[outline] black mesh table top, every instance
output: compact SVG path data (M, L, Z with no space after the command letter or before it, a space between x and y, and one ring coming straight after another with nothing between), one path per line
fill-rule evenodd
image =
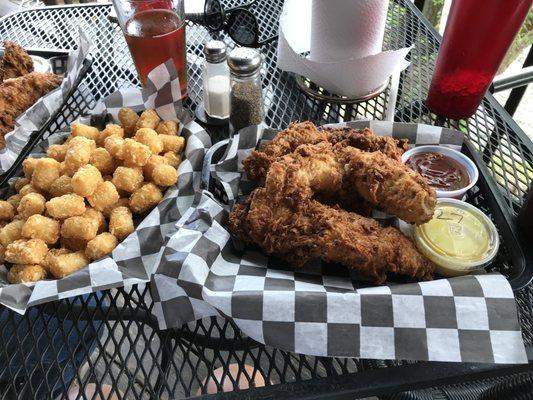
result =
M195 397L206 393L206 382L218 367L227 372L231 364L240 371L239 379L247 387L260 380L266 383L266 388L226 394L228 398L263 396L267 398L299 397L314 398L364 396L513 372L518 368L471 365L421 363L312 357L286 352L262 345L246 337L229 321L222 318L205 319L176 330L160 331L150 311L153 306L148 288L141 285L58 301L35 307L22 317L5 308L0 307L0 399L29 399L64 398L70 387L72 398L98 398L91 395L75 397L79 388L96 391L102 398L137 399L166 399ZM429 113L424 104L438 48L438 35L429 27L409 0L390 0L384 48L394 48L415 45L410 54L411 67L402 73L394 117L397 121L426 123L449 126L464 132L482 156L499 186L512 214L516 216L533 179L533 144L497 102L488 94L474 117L462 122L442 120ZM76 45L79 29L85 30L95 44L93 67L49 131L54 131L68 124L95 105L98 100L121 87L140 84L120 29L108 19L110 4L91 4L82 6L62 6L23 11L0 19L0 40L13 40L25 47L71 49ZM266 59L264 75L266 121L271 127L280 128L295 120L309 120L321 124L364 118L384 120L391 88L372 100L352 106L322 103L307 97L299 90L294 77L276 68L276 40L260 48ZM203 43L212 38L222 39L231 47L235 45L223 34L213 34L203 27L189 23L187 28L189 89L188 105L193 111L201 99L200 69ZM279 0L259 0L249 9L259 18L262 40L277 34L277 23L283 2ZM533 346L533 285L516 292L524 338L529 347ZM246 0L228 0L223 4L237 6ZM212 132L215 139L222 138L223 132ZM107 397L105 390L110 387L114 397Z

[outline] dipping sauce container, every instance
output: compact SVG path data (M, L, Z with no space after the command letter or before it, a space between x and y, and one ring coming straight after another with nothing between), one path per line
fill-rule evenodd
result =
M437 266L436 272L447 277L463 275L479 270L491 262L496 255L499 247L499 238L498 233L493 223L485 214L475 207L462 201L454 199L438 199L433 218L430 222L414 227L414 234L415 244L420 251Z
M442 146L430 145L415 147L409 150L402 155L402 162L425 178L429 185L435 189L438 198L449 198L462 199L465 193L476 184L479 174L476 166L473 161L463 154L458 151Z

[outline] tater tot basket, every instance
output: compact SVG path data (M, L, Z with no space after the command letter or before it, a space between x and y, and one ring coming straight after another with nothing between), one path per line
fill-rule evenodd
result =
M205 153L211 144L209 136L191 117L181 106L181 101L173 98L172 86L177 80L177 74L173 63L159 65L149 76L147 89L135 88L120 90L103 99L89 114L79 119L79 122L102 129L106 123L118 122L117 114L120 108L127 106L139 114L146 109L154 109L162 120L180 121L178 134L186 139L186 146L177 172L178 180L176 184L167 188L163 193L163 199L150 211L134 219L136 229L128 236L107 256L96 260L61 279L48 279L31 283L11 284L7 283L7 267L0 263L0 303L23 315L30 306L101 290L149 282L155 265L158 264L168 236L174 232L176 222L193 202L195 190L199 189L201 178L202 160ZM62 144L70 133L70 128L66 127L44 138L36 134L20 158L3 178L0 193L4 199L15 191L11 186L15 177L22 176L22 161L29 156L38 158L46 155L46 150L51 144Z
M275 257L269 257L257 247L244 244L232 236L226 228L228 214L233 204L247 196L257 186L243 175L242 162L251 152L273 138L278 131L258 126L245 128L226 141L215 144L205 156L202 177L202 191L197 194L193 205L178 223L178 230L169 240L162 263L155 273L152 286L160 328L172 328L195 319L221 314L227 316L246 334L254 340L276 348L308 355L410 360L502 363L527 362L512 293L528 283L532 276L531 255L519 238L495 185L476 153L460 132L434 126L383 121L355 121L337 125L360 129L370 127L376 134L408 139L414 145L433 143L448 146L461 151L474 160L480 171L479 183L469 191L467 200L492 218L499 231L502 243L498 256L485 273L444 279L437 276L433 281L418 282L392 277L383 285L377 286L341 265L311 262L298 269ZM398 224L397 219L376 212L374 218L383 220L385 224ZM180 290L173 295L167 289L176 279ZM165 260L174 260L174 266L171 275L165 268ZM500 330L506 331L504 340Z

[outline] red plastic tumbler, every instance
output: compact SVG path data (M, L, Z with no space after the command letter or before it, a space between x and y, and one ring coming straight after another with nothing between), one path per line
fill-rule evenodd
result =
M437 61L427 100L427 105L431 111L440 116L456 119L467 118L474 114L496 73L499 66L533 3L533 0L453 0Z

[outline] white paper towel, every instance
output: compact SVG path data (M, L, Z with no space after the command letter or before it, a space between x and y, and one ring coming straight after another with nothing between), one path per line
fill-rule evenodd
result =
M283 70L300 74L329 91L336 94L350 97L365 95L382 85L393 72L402 70L409 65L404 59L410 48L381 52L382 43L388 0L286 0L280 20L280 31L278 45L278 67ZM300 53L311 52L308 59Z
M340 61L345 59L360 58L381 52L389 0L313 0L311 10L311 45L309 59L316 61Z

